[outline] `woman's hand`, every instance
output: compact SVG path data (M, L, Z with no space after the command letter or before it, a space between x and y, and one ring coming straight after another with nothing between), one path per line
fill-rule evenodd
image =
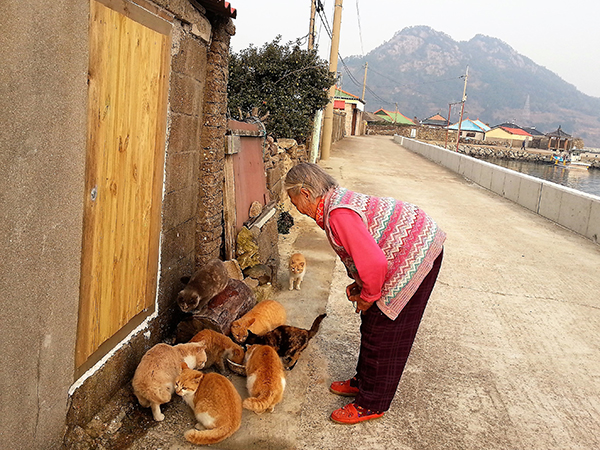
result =
M346 292L347 298L350 300L351 295L355 295L360 294L361 288L356 281L346 287Z
M361 311L367 311L373 304L364 300L360 296L361 288L356 281L346 287L346 294L349 300L355 304L355 312L358 313Z
M357 295L352 297L354 298L351 300L356 302L356 312L358 313L359 311L364 312L368 310L373 304L372 302L368 302L364 300L359 296L361 295Z

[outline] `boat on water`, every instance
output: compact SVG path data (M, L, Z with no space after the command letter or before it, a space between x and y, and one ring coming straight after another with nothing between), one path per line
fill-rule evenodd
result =
M555 166L560 167L565 169L569 169L588 170L591 164L582 162L578 160L572 160L568 158L565 158L561 156L553 156Z

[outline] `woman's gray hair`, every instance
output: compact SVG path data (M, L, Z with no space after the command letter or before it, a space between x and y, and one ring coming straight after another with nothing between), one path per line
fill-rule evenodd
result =
M301 188L306 188L309 192L312 200L324 195L331 189L339 186L338 182L321 168L317 164L305 162L292 167L287 173L284 186L289 195L299 195Z

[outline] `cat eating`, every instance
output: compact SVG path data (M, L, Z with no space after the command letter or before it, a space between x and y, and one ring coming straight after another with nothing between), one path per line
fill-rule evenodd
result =
M306 270L306 261L304 256L300 253L296 253L290 256L289 263L289 291L294 289L300 290L300 286L303 280Z
M260 336L254 334L250 331L246 340L246 345L259 344L268 345L273 347L282 359L284 367L289 370L293 369L301 354L308 345L309 341L315 336L319 329L320 324L327 314L320 314L314 321L310 330L308 330L292 326L284 325L278 327L272 331Z
M148 350L142 358L136 369L132 382L133 391L142 407L150 407L155 421L164 421L164 415L161 411L160 405L169 402L175 389L175 382L181 371L181 363L185 361L192 367L202 368L206 361L205 343L191 343L179 344L175 346L160 343Z
M186 440L196 445L210 445L220 442L234 434L240 428L242 417L242 401L239 394L231 382L225 377L216 373L204 373L190 369L182 362L182 371L176 381L175 386L176 391L192 409L198 422L204 426L206 430L191 429L185 432L184 436Z
M236 342L241 344L245 341L249 331L257 335L262 335L285 323L287 317L285 309L281 304L273 300L263 300L257 304L247 313L237 320L232 323L231 328L231 335Z
M225 373L225 358L235 363L242 364L244 357L244 349L233 342L230 338L219 332L208 329L204 329L196 334L189 342L204 342L206 346L205 350L207 357L204 367L205 369L215 365L221 373Z
M245 359L245 363L247 378L247 388L250 396L243 401L243 408L253 411L257 414L261 414L266 411L273 412L275 405L281 402L286 383L283 367L280 359L276 352L272 347L265 345L252 345L247 350Z

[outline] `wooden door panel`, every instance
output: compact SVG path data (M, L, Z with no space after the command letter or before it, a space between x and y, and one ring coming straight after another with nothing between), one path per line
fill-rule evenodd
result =
M166 109L170 55L170 26L131 4L110 0L90 1L90 47L88 113L88 133L81 289L76 360L76 366L81 367L104 344L137 317L150 314L154 306L157 278L166 119Z

